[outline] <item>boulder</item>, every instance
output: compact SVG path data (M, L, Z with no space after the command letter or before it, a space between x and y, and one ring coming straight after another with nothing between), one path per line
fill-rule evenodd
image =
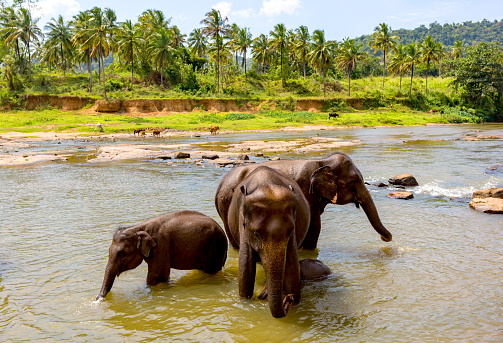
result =
M386 196L390 198L401 199L406 200L414 198L413 193L409 192L395 192L387 194L389 195Z
M213 164L217 164L222 166L234 164L235 162L233 160L227 159L223 159L219 158L217 159L208 161L208 163Z
M413 186L418 186L418 183L414 177L410 174L403 174L391 178L389 179L389 183L394 185Z
M202 155L201 158L204 159L215 160L219 158L219 156L217 155Z
M174 156L175 159L185 159L190 158L190 154L185 152L176 152Z
M380 188L387 187L388 187L388 185L381 182L373 184L375 186Z
M497 198L492 198L475 198L469 203L470 207L476 210L484 213L497 214L503 214L503 199Z
M492 165L494 166L490 166L487 168L485 173L488 174L503 173L503 165Z
M239 154L237 158L239 160L243 160L241 161L248 160L249 160L249 156L245 154Z
M157 156L157 158L163 160L167 160L171 159L171 156L165 155L161 155Z
M273 157L271 160L271 161L275 161L280 160L280 157L276 156L277 157Z
M503 199L503 188L492 188L488 189L480 190L474 192L473 194L473 198L496 198Z

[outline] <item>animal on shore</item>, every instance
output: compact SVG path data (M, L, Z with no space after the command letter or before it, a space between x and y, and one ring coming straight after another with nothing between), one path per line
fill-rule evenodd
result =
M331 118L335 118L339 117L339 114L337 113L329 113L329 120Z
M100 132L104 132L104 130L101 124L99 123L96 124L96 129Z
M139 134L143 136L147 135L146 134L145 130L141 130Z
M136 135L136 134L140 135L143 130L143 132L146 130L139 128L141 129L134 129L134 133L132 134Z
M211 125L209 128L210 133L213 134L217 134L218 129L219 131L219 126L217 126Z
M152 133L154 137L160 137L160 133L162 133L158 130L154 130Z
M179 211L168 213L127 228L119 228L113 236L113 241L109 249L109 258L106 268L102 287L96 299L103 299L111 289L115 280L121 273L138 267L144 260L147 264L148 268L146 283L149 287L169 280L170 270L172 268L183 270L197 269L212 274L216 273L221 270L227 258L227 239L224 232L217 222L204 214L194 211Z
M429 114L439 112L439 110L437 109L430 109L428 113L431 113Z

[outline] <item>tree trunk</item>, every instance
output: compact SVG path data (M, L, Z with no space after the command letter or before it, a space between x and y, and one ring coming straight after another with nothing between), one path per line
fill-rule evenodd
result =
M306 68L305 55L303 58L303 67L304 79L306 79Z
M219 36L217 33L217 61L216 59L217 66L216 70L217 74L217 94L219 94L219 55L220 45L219 40Z
M133 88L133 77L134 67L133 52L133 48L131 51L131 91Z
M410 88L409 92L409 96L411 95L412 85L413 77L414 69L414 65L412 65L411 74Z
M348 92L348 96L350 96L351 79L351 72L348 67L348 75L349 83Z
M29 75L29 80L31 83L31 56L30 52L29 39L27 42L28 58Z
M323 77L324 93L324 99L326 96L326 88L325 75L325 71L323 70L322 69Z
M63 53L63 49L62 44L60 44L60 48L62 60L62 66L64 77L66 77L65 68L65 62Z
M427 84L428 80L429 66L429 61L427 61L427 65L426 76L425 89L425 93L427 93Z
M90 75L90 80L89 91L91 94L92 90L93 82L92 77L92 73L91 58L89 49L86 49L87 57L88 71Z
M387 52L383 51L384 55L383 54L384 60L383 75L383 90L384 88L385 79L386 65L386 53Z
M244 60L245 74L245 78L247 75L247 70L246 55L246 50L244 53Z
M103 80L103 87L105 100L108 101L107 94L106 95L105 78L105 69L104 65L103 54L101 54L102 65L103 71L102 70Z
M283 72L283 46L281 46L280 49L281 57L280 62L281 60L281 74L282 82L282 86L283 90L285 88L285 84Z
M400 92L401 92L402 78L402 74L400 74Z

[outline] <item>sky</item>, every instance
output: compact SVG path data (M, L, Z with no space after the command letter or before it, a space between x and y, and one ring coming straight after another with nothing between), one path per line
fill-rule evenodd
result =
M466 21L503 20L503 0L440 1L426 0L356 0L350 1L326 0L252 0L247 2L232 0L143 0L139 1L117 0L39 0L37 4L40 18L39 25L42 29L52 17L56 18L60 14L67 20L77 13L97 6L103 8L109 7L115 11L119 21L131 20L136 23L139 14L148 9L162 10L167 18L172 17L171 24L176 25L187 35L194 29L203 26L199 23L212 8L220 10L221 14L228 17L230 23L235 23L240 27L248 27L255 38L262 33L267 34L279 23L285 24L288 29L295 29L302 25L306 25L311 33L316 29L323 29L327 39L340 41L345 38L354 38L366 34L371 34L379 23L385 23L393 29L412 29L435 22L442 24L462 23Z

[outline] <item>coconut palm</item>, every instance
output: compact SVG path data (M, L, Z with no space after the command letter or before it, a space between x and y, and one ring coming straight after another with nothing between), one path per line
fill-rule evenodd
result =
M248 28L243 28L238 31L237 35L237 39L235 43L237 48L237 51L243 54L242 68L244 65L245 75L246 76L247 67L246 60L246 56L248 48L251 46L252 42L252 35Z
M110 45L112 60L112 70L114 70L114 58L113 60L114 53L114 49L118 48L114 36L118 28L116 12L109 8L105 8L104 11L104 17L107 27L108 25L109 33Z
M463 52L463 42L459 40L457 40L456 42L455 40L453 47L451 47L451 51L454 59L457 59L462 58Z
M21 7L16 14L16 18L10 21L7 28L6 33L7 36L4 43L10 43L18 40L19 38L26 46L26 50L28 54L29 79L31 82L31 55L30 42L34 41L38 41L38 37L43 35L41 30L37 25L39 18L34 19L32 16L30 11L26 9Z
M337 64L339 68L347 71L349 83L348 94L350 97L351 79L351 75L352 71L356 69L357 62L364 58L364 53L360 50L363 45L356 45L355 40L346 38L339 47L338 54L336 58Z
M391 56L388 68L390 72L396 75L397 73L400 77L400 92L401 90L403 72L404 73L406 69L405 67L407 54L406 56L406 53L405 48L403 44L398 44L395 48L394 54Z
M170 59L172 55L175 50L172 45L173 45L173 38L171 30L163 28L159 29L150 37L148 46L147 51L156 66L159 66L161 75L161 86L165 85L164 84L163 79L163 72L166 62Z
M238 64L238 50L239 50L237 46L238 34L240 27L235 23L231 24L230 23L229 29L227 33L227 37L226 37L229 41L228 43L230 50L231 48L235 55L235 61L236 67Z
M51 20L44 28L49 31L46 35L47 38L46 43L46 49L45 49L48 53L52 54L52 50L58 50L59 54L61 58L61 64L64 76L66 76L66 70L68 62L69 56L71 55L73 46L71 41L71 37L70 24L64 21L63 17L60 14L57 19L51 18Z
M77 61L87 63L87 68L89 75L89 92L92 92L93 81L92 76L92 70L91 61L92 63L91 48L89 47L83 47L85 42L87 42L90 36L88 29L91 27L91 13L88 9L88 11L82 11L73 17L72 23L73 31L72 44L73 42L74 47L77 47L77 51L83 52L82 59ZM75 55L79 56L78 53Z
M131 63L131 90L133 85L134 65L135 58L139 53L141 48L145 43L142 31L132 24L131 20L127 20L121 24L117 34L118 48L119 53L125 61Z
M314 30L312 38L313 42L312 44L311 51L308 55L309 62L313 67L318 69L322 73L323 77L324 93L324 98L326 95L326 71L331 65L333 61L333 57L332 52L325 38L324 30Z
M201 28L196 28L190 33L188 41L190 47L192 52L193 53L199 57L205 57L208 45L208 42L206 37L203 33Z
M294 49L298 56L302 60L304 79L306 79L306 59L308 54L310 50L309 43L311 39L308 28L303 25L296 29L296 38L295 42Z
M406 55L405 65L404 66L405 70L410 72L411 76L409 95L411 95L413 77L414 75L414 66L418 65L420 63L421 57L421 53L419 50L419 44L413 43L409 43L411 44L408 44L404 47Z
M145 11L140 15L139 20L140 26L142 26L145 30L144 34L146 39L155 32L160 29L168 29L170 24L171 18L167 18L161 10L150 9Z
M87 30L89 37L87 41L83 43L83 48L91 48L91 56L96 56L97 54L101 63L104 97L106 101L108 101L107 94L106 96L104 58L110 53L110 33L111 29L108 24L104 16L104 12L98 7L95 7L90 10L90 26Z
M217 93L219 93L219 87L220 79L219 81L220 71L220 50L222 43L221 37L225 36L229 30L228 17L222 18L220 12L215 9L210 10L212 11L206 13L206 16L200 23L204 25L203 29L203 33L211 37L214 41L216 45L216 73Z
M280 23L275 26L273 31L270 31L270 35L271 37L269 42L271 50L274 51L280 50L280 61L281 71L282 87L285 88L285 83L283 69L283 53L286 46L287 34L287 30L284 24Z
M426 75L425 92L427 92L428 75L431 64L439 61L443 55L443 49L441 43L437 43L431 36L427 36L421 45L420 44L419 50L421 54L421 61L426 64Z
M384 23L381 23L376 27L374 32L371 36L373 40L368 43L370 47L374 49L374 54L379 50L383 50L383 61L384 65L383 70L383 89L384 87L385 76L386 70L386 56L391 49L394 49L397 43L396 42L399 38L399 37L391 34L392 32L391 28Z
M262 64L263 72L265 72L266 65L270 62L272 56L271 52L269 48L269 44L268 37L262 33L261 35L253 40L252 46L252 50L253 60L258 63Z

